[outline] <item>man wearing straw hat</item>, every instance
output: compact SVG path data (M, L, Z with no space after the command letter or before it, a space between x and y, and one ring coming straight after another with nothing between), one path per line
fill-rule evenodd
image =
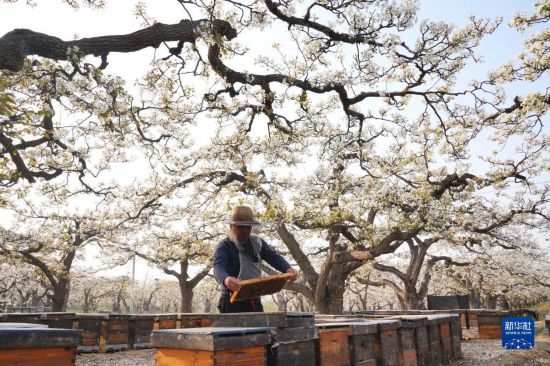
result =
M278 271L293 274L289 281L294 282L299 274L283 257L278 254L262 239L255 235L251 235L252 226L259 226L260 222L255 220L252 209L247 206L236 206L232 212L229 223L230 227L228 237L219 243L214 253L214 275L220 284L222 294L218 307L221 313L250 312L263 312L263 307L259 298L230 303L230 293L239 289L241 280L261 277L261 259L265 261Z

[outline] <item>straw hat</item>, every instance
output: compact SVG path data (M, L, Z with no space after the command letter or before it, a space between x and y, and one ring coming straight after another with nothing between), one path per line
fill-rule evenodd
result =
M248 206L236 206L231 214L230 218L228 222L230 225L247 226L257 226L262 224L254 219L254 215L252 209Z

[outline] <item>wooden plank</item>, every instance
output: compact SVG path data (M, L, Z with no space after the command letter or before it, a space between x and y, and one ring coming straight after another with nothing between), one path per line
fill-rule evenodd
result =
M450 325L453 354L453 359L458 359L462 358L461 342L462 336L462 328L461 323L457 320L453 320Z
M319 330L319 339L316 341L318 345L316 354L318 363L319 366L348 366L350 363L350 352L348 340L349 333L347 329L343 328L333 328L335 329L326 328Z
M233 293L230 299L231 304L232 302L255 298L266 295L272 294L280 291L283 287L288 279L290 279L294 275L289 273L280 274L247 280L240 281L241 288Z
M399 357L399 364L402 366L417 366L417 355L414 328L408 327L401 327L399 330L400 350Z
M246 347L219 351L214 351L214 365L227 365L260 366L266 365L266 350L265 346L254 346L250 347Z
M428 318L429 323L428 324L429 351L430 353L430 365L438 365L442 363L441 351L442 353L439 331L439 326L436 321L430 321L430 318Z
M5 366L74 366L76 354L76 347L54 347L52 348L25 348L3 349L0 352L0 365Z
M440 322L439 327L440 338L441 346L441 355L442 363L447 364L452 360L452 352L453 354L450 327L450 321L451 319L449 315L448 322Z
M398 320L377 320L372 322L377 323L377 332L375 348L375 352L377 361L380 365L393 366L399 365L400 344L398 332L401 322Z

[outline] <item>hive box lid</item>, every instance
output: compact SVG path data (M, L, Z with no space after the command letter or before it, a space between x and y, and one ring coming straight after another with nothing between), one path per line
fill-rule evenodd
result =
M2 329L23 328L48 328L48 325L45 324L27 323L11 322L8 322L4 323L0 323L0 330Z
M157 316L154 314L130 314L129 317L130 320L155 320Z
M371 324L372 323L377 325L377 329L379 332L387 330L399 329L401 322L400 320L392 319L381 319L379 320L371 320Z
M210 350L208 351L245 347L261 346L271 343L271 329L266 327L246 327L242 328L234 327L202 327L200 328L194 328L159 330L153 331L150 342L153 347L160 348L172 348L202 350Z
M428 315L400 315L396 316L393 316L388 319L400 320L401 322L401 327L410 328L414 328L424 326L427 324L428 319Z
M211 315L211 325L215 327L303 327L314 326L315 323L314 314L312 313L286 312L268 312L264 313L237 313L219 314Z
M355 320L354 322L339 322L319 323L315 325L319 328L325 329L336 328L348 328L348 335L357 335L372 334L377 333L377 327L376 323L367 321L359 321Z
M106 313L77 313L76 316L77 319L93 319L104 320L108 320L110 314Z
M77 347L80 343L83 330L74 329L40 328L36 327L32 328L23 328L13 327L11 328L0 328L0 349L27 348L40 348L63 347Z

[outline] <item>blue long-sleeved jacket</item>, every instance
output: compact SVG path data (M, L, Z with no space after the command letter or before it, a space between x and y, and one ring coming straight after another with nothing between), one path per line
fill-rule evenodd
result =
M214 275L220 284L223 295L227 292L224 283L225 278L229 276L237 277L240 271L240 267L239 252L235 245L231 242L229 238L226 238L218 244L214 254ZM280 255L275 252L263 239L260 239L262 242L260 257L264 260L271 266L277 270L284 273L292 266ZM249 243L244 246L245 251L252 250L252 245Z

